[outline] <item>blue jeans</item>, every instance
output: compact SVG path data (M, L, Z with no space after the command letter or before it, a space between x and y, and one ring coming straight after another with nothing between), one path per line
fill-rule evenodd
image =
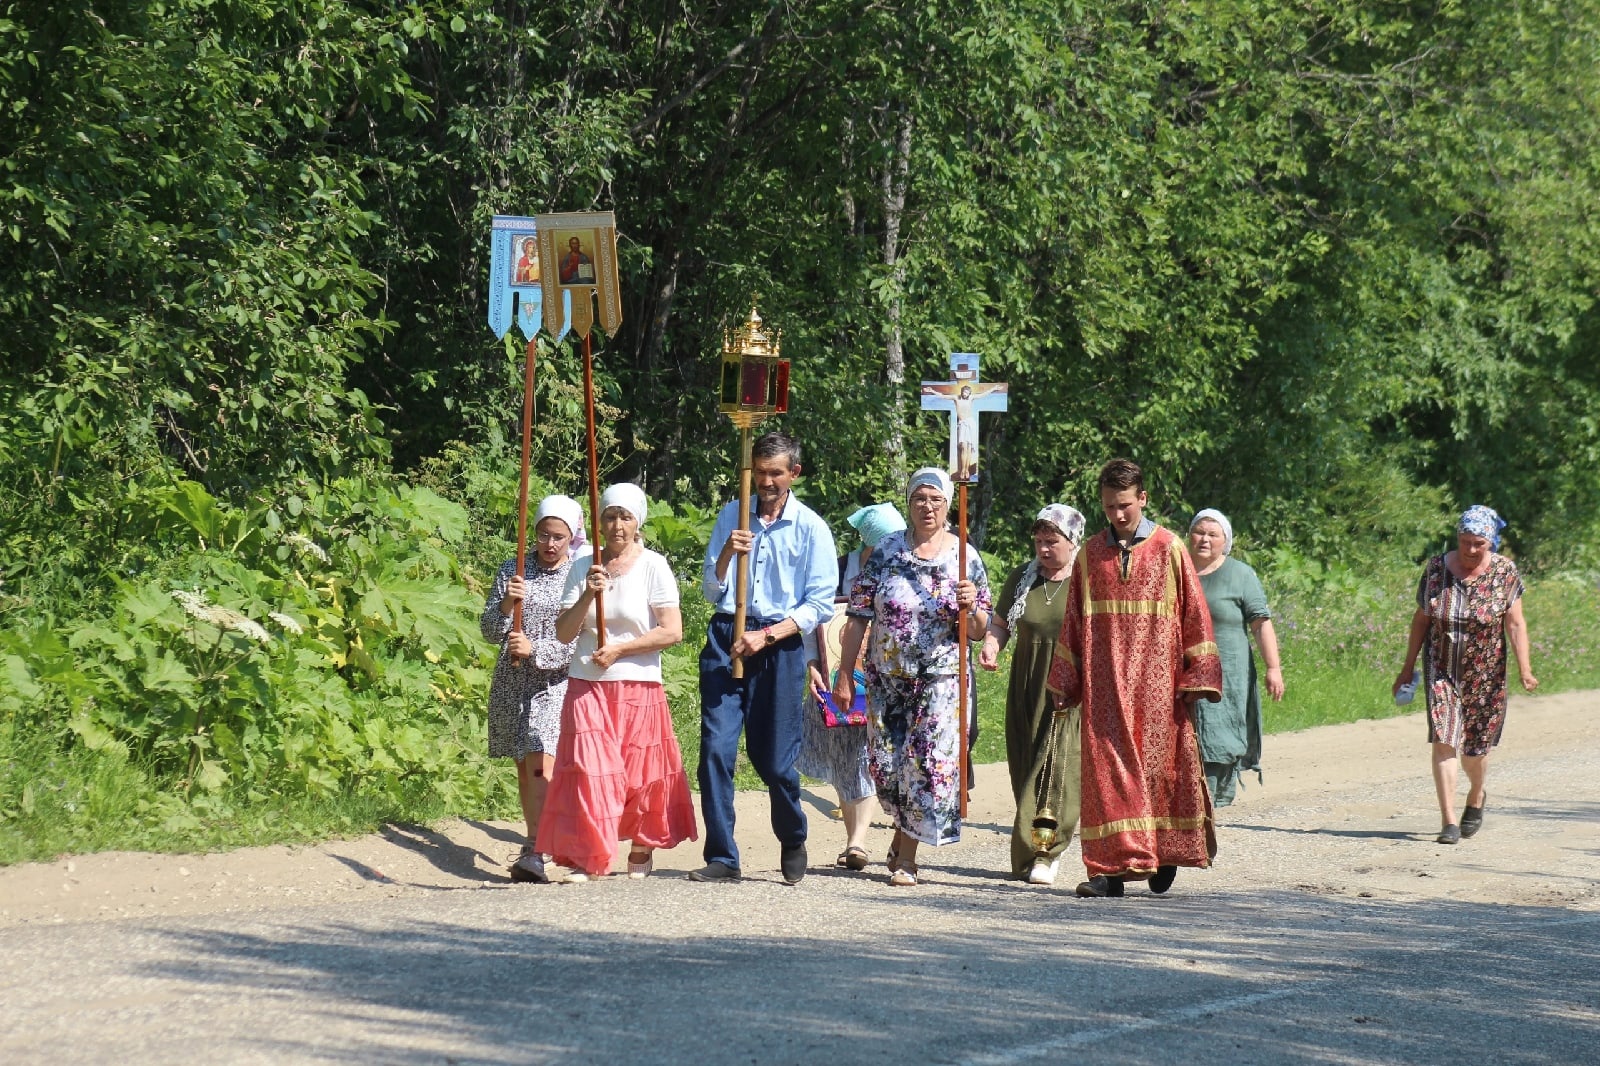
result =
M783 848L805 843L807 829L796 762L801 751L805 661L802 637L798 633L744 660L744 678L734 679L731 672L732 615L718 614L713 616L699 661L702 710L698 778L706 836L703 853L705 860L740 868L739 853L734 838L734 771L740 734L744 732L748 759L770 792L772 830ZM758 629L781 620L749 620L746 629Z

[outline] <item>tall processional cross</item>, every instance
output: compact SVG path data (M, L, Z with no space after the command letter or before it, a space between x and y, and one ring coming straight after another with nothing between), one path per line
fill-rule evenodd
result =
M922 381L921 386L921 409L926 410L942 410L952 413L949 450L949 470L953 481L964 484L975 482L978 476L978 447L979 413L1008 410L1008 384L979 381L979 356L973 353L953 353L950 357L951 379L943 382Z

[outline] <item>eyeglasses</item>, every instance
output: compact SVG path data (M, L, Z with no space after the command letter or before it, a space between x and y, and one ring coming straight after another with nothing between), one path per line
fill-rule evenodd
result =
M536 534L536 539L539 544L551 545L564 543L570 539L570 535L554 534L540 532Z

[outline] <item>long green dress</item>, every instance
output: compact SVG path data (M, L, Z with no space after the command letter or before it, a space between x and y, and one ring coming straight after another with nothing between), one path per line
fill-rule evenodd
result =
M1025 594L1022 616L1009 636L1012 658L1006 705L1006 741L1008 766L1017 809L1010 846L1014 876L1025 880L1037 856L1032 841L1032 823L1038 806L1040 777L1050 777L1045 800L1052 808L1059 824L1056 841L1044 858L1053 862L1065 851L1078 820L1081 771L1080 758L1079 708L1070 708L1052 733L1053 708L1046 687L1054 646L1058 638L1068 600L1067 580L1049 583L1040 576ZM1025 567L1018 567L1006 581L995 609L1000 620L1009 616Z
M1256 620L1271 618L1263 589L1252 567L1229 556L1216 571L1199 576L1210 611L1222 666L1222 698L1219 702L1196 701L1193 712L1206 778L1216 808L1233 803L1240 774L1253 770L1260 774L1262 714L1255 664L1250 645L1250 627Z

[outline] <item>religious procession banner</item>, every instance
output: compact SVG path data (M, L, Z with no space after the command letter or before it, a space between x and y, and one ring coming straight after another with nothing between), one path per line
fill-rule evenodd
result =
M527 216L495 215L492 222L488 321L497 339L503 337L514 320L526 339L531 341L544 322L543 299L545 280L541 264L536 217ZM571 295L563 290L560 300L570 308ZM558 342L565 333L565 327L551 333ZM564 321L570 313L560 316Z
M586 339L596 321L595 304L598 300L598 322L608 336L614 335L621 323L620 290L616 252L615 218L613 212L568 212L535 216L539 255L544 283L550 292L561 292L563 300L545 299L543 306L545 328L557 338L570 328Z

